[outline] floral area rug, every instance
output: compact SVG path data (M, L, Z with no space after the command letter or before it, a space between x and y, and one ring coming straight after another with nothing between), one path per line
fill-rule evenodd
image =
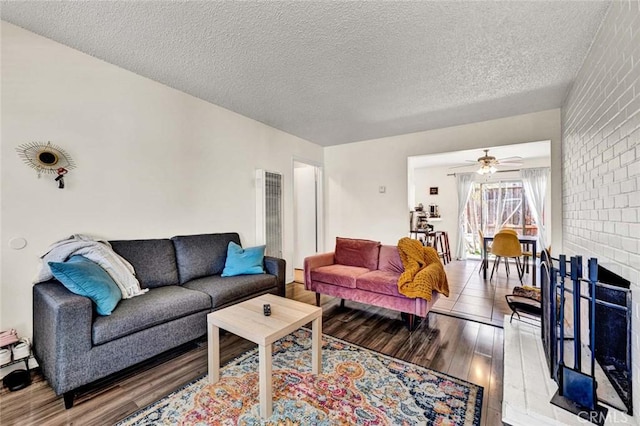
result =
M242 355L222 368L220 382L210 386L205 375L148 407L121 421L119 425L366 425L480 425L483 388L451 376L374 352L323 334L322 375L311 374L311 332L305 329L300 329L276 342L273 349L273 415L267 419L261 419L259 414L258 375L259 358L257 348Z

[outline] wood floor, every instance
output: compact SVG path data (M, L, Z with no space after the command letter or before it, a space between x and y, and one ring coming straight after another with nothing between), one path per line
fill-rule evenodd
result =
M370 349L452 375L484 387L482 414L482 425L501 425L502 378L503 370L503 330L497 327L439 314L429 314L429 324L421 323L416 331L409 333L396 312L348 301L345 308L340 308L338 299L323 297L323 332ZM206 341L202 341L181 349L165 357L158 358L154 363L133 369L118 377L107 380L80 393L73 408L65 411L61 397L57 397L38 372L33 372L33 385L16 392L0 391L0 425L102 425L111 424L148 405L207 372ZM227 362L255 345L228 333L221 337L221 362ZM300 283L288 284L287 297L314 304L314 294L306 291Z
M464 261L454 261L445 266L449 282L450 294L448 298L441 297L434 305L433 311L502 327L505 314L511 315L511 311L506 302L505 295L513 293L514 286L531 285L532 276L530 267L529 272L523 275L522 283L518 277L515 265L511 265L511 273L508 277L502 264L491 279L484 279L479 270L481 264L480 260L468 260ZM489 275L494 261L490 261Z

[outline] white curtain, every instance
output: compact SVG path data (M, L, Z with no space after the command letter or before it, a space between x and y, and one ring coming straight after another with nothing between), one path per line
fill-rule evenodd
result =
M465 236L465 213L468 200L471 192L474 174L472 173L462 173L460 174L456 174L456 181L458 204L458 221L459 221L457 242L455 256L456 259L466 259L467 255Z
M493 229L493 234L497 233L504 225L503 217L504 215L505 206L504 187L504 183L499 181L498 184L497 198L495 201L495 216L494 223L495 229Z
M523 207L521 201L516 205L513 204L513 199L510 195L508 197L509 187L506 182L498 182L498 195L495 212L496 212L494 233L496 233L510 223L514 215L519 214L524 206Z
M546 229L543 223L543 216L545 199L550 172L550 168L530 168L521 170L521 175L524 189L531 212L539 230L538 234L538 238L540 250L546 248L548 239L546 233Z

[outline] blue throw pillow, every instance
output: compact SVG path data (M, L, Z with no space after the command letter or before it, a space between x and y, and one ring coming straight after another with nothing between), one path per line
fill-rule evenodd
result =
M49 262L53 276L72 292L76 294L90 298L96 305L96 310L99 315L110 315L115 308L122 297L122 293L115 282L108 273L97 264L86 258L80 255L76 255L64 262Z
M264 273L263 263L264 259L265 245L245 249L233 242L229 242L227 252L227 256L224 269L221 275L223 277L235 276L239 275L262 274Z

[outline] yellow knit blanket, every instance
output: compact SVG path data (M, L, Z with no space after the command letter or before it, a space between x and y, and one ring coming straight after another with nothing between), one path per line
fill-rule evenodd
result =
M399 254L405 270L398 279L398 289L400 293L408 297L413 298L419 297L430 301L434 290L448 297L449 295L448 280L443 266L435 249L423 246L421 242L415 239L405 238L399 239L398 246Z

